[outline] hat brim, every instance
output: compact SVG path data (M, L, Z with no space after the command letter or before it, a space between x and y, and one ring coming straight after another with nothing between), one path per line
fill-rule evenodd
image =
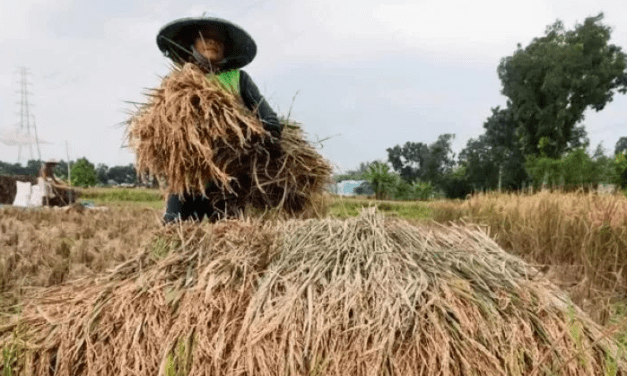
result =
M252 61L256 55L257 48L255 43L251 36L244 30L240 27L228 21L219 18L204 17L200 18L184 18L176 20L164 26L159 32L157 36L157 44L160 50L169 58L178 63L183 63L189 60L191 52L191 47L198 36L198 31L209 28L221 35L225 42L225 62L222 67L223 70L227 70L240 68L246 65Z

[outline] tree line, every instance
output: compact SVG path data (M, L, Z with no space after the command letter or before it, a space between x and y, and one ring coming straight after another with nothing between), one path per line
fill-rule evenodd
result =
M547 27L544 36L535 39L524 48L519 44L513 54L502 59L497 70L502 86L501 93L508 98L504 109L497 105L483 124L484 133L469 140L457 157L450 149L454 134L442 134L434 143L408 142L387 149L388 160L361 164L358 169L335 178L359 178L368 180L377 197L399 198L414 190L423 194L422 187L431 186L434 191L451 198L460 198L477 191L502 190L519 190L529 187L551 186L566 189L595 186L602 183L615 184L623 188L627 188L627 137L620 137L611 155L599 144L591 154L589 140L583 123L585 110L602 111L616 93L623 94L627 92L626 56L620 47L610 43L611 28L602 24L603 16L602 12L567 31L560 20Z
M104 164L95 165L84 157L70 162L71 185L76 186L88 187L90 186L101 185L105 186L110 185L125 184L134 185L138 183L138 179L135 168L132 164L120 166L115 166L109 167ZM43 161L39 160L30 160L23 166L19 163L10 164L0 161L0 174L5 175L14 175L37 176L42 165ZM56 166L54 172L57 178L68 181L68 161L60 160Z

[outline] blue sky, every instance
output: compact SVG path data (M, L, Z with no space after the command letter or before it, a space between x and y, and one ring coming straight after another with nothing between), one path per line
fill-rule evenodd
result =
M321 152L340 170L354 169L361 162L387 158L385 149L407 141L432 143L441 133L455 133L454 150L459 153L469 138L479 136L491 107L505 104L496 72L500 59L514 52L517 43L527 44L559 17L569 29L586 17L604 11L606 23L614 28L612 42L627 48L627 13L622 12L622 0L583 1L579 0L475 0L410 1L260 0L237 2L218 0L211 3L186 1L147 1L28 0L0 2L0 48L4 53L0 63L0 132L11 132L18 122L18 67L29 67L34 114L40 138L49 143L41 146L42 158L66 159L66 141L71 159L86 156L91 162L115 165L132 163L135 155L122 147L124 128L118 124L128 119L126 101L141 101L144 88L157 86L169 68L156 46L155 37L161 26L177 18L204 14L226 18L244 27L256 40L259 52L255 60L245 68L274 107L284 115L292 106L292 118L301 122L312 140L323 140ZM600 113L588 112L585 122L593 148L600 142L610 151L620 136L627 136L626 111L627 99L621 94ZM0 144L0 161L17 161L17 147Z

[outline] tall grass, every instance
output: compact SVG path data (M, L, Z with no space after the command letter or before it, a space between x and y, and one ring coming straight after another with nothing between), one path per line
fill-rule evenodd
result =
M492 235L503 248L524 258L531 263L538 264L564 288L569 291L574 301L584 308L599 322L606 323L611 315L612 303L627 295L627 199L622 196L601 196L593 194L547 192L534 195L500 194L484 194L473 197L465 202L443 201L430 203L433 219L440 222L457 221L473 222L487 226Z

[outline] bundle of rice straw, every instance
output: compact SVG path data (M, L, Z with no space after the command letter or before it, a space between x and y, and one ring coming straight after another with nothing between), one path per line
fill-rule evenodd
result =
M380 375L627 375L627 369L614 341L609 338L559 291L523 261L502 251L484 232L464 227L416 227L404 221L384 219L371 211L351 220L223 221L215 224L170 226L154 236L142 254L98 280L84 279L59 287L40 290L24 306L22 314L0 328L0 347L16 355L5 365L20 374L47 375Z
M239 212L248 204L257 208L276 207L290 214L298 214L310 207L316 195L321 194L330 179L331 167L304 138L303 132L297 124L285 121L281 143L272 143L257 116L246 109L240 97L221 86L217 80L207 79L197 67L191 64L187 64L181 68L176 68L163 81L160 88L151 90L148 103L142 105L128 122L127 137L136 154L136 169L164 179L168 181L168 193L181 194L185 193L204 194L209 183L219 188L210 195L211 202L216 202L231 196L230 207Z

